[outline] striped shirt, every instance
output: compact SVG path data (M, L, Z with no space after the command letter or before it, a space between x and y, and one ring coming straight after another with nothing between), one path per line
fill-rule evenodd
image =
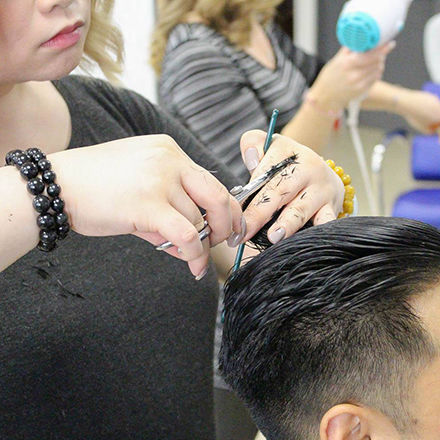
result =
M160 104L176 117L225 163L234 174L243 182L247 182L249 175L242 161L239 145L241 135L246 131L252 129L267 130L272 110L277 107L280 111L276 128L277 133L292 119L301 104L303 94L317 76L321 65L317 59L306 54L294 46L288 36L274 23L265 30L272 44L276 60L276 68L272 70L264 66L253 57L231 45L226 38L212 29L200 23L178 24L170 34L162 69L162 74L159 85Z

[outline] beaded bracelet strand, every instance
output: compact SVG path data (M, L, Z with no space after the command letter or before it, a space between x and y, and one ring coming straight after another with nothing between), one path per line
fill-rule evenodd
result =
M338 216L338 218L343 218L352 215L354 211L354 206L355 190L351 183L351 177L347 174L345 174L343 168L339 166L337 166L333 160L329 159L326 162L329 167L340 177L344 185L345 193L344 195L343 210Z
M15 165L20 172L23 178L27 180L27 190L34 196L33 201L33 207L38 213L37 224L40 229L39 237L40 239L37 248L42 251L47 252L54 250L57 245L57 240L61 240L66 237L70 229L67 216L64 210L65 203L59 196L61 191L61 187L55 183L56 175L52 169L51 164L44 153L39 148L30 148L24 151L22 150L13 150L7 153L6 158L6 165Z

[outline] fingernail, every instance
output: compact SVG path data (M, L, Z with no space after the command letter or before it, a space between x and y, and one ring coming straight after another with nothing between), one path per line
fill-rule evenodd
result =
M207 265L195 278L196 281L200 281L207 273L209 268L208 267Z
M246 220L244 216L242 216L241 219L241 235L244 237L246 235L247 231L247 227Z
M246 234L247 230L246 221L244 217L245 216L242 216L241 221L241 231L240 233L232 232L230 236L228 237L227 242L228 246L231 247L235 247L239 245L243 239Z
M269 234L268 237L270 242L274 244L278 243L280 241L285 237L286 233L285 229L283 228L279 228Z
M251 172L258 166L259 162L259 157L257 149L253 147L246 149L245 156L245 164L249 171Z
M244 236L240 233L241 234L233 232L232 232L230 236L228 237L227 242L228 246L231 247L235 247L239 245Z
M389 46L389 50L393 50L396 46L396 41L394 40L390 42L388 48Z

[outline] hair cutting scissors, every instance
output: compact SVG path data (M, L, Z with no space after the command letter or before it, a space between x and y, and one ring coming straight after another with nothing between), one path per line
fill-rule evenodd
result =
M270 181L277 172L285 168L288 164L292 163L292 159L289 158L274 166L260 176L243 186L241 185L233 187L230 191L230 194L235 197L237 201L241 204L263 187L266 183ZM208 237L211 232L211 230L206 219L206 214L203 215L204 221L204 226L199 232L199 239L203 240ZM162 251L170 248L174 246L173 242L168 241L156 247L156 250Z
M241 205L249 197L255 193L264 186L267 182L271 180L273 176L290 164L294 162L294 158L288 158L273 167L254 180L243 186L241 185L233 187L230 191L230 194L234 196ZM274 109L271 118L263 150L266 153L271 143L273 132L274 134L275 124L279 113L278 109ZM211 232L211 230L206 219L206 214L204 214L204 227L198 232L200 241L208 237ZM166 250L174 246L172 242L168 241L156 247L156 250L161 251ZM236 261L234 265L234 270L239 266L244 246L240 244L238 251Z

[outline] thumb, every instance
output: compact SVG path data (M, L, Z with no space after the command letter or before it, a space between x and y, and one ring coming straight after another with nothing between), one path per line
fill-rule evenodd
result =
M251 130L244 133L241 138L240 142L240 146L242 158L247 168L251 174L256 169L264 155L263 149L266 136L266 132L259 130Z

